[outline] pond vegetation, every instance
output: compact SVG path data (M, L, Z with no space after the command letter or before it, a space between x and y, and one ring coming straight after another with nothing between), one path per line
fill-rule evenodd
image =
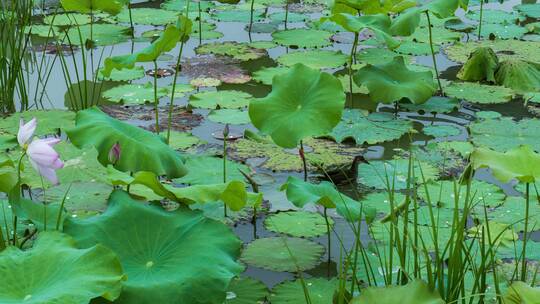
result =
M116 0L0 0L0 150L0 303L40 303L330 304L440 304L469 303L540 304L540 158L540 4L535 1L439 0L222 0L212 1L190 0L140 1Z

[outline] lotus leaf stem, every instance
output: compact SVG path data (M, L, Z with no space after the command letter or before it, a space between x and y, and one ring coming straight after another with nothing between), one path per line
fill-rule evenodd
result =
M429 41L431 52L433 64L438 84L439 88L441 94L444 94L442 85L440 80L435 53L434 47L433 45L432 26L429 11L426 10L425 13L427 18L428 24Z

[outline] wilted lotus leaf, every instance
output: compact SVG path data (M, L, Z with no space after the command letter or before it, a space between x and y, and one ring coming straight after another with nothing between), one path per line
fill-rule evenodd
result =
M114 191L109 200L109 207L102 215L82 220L67 220L64 230L76 239L79 245L87 247L100 243L112 249L118 256L128 278L123 287L119 302L164 302L174 299L180 303L222 303L225 299L227 288L230 280L244 269L235 261L240 252L241 242L226 225L204 217L202 213L181 208L172 212L165 211L161 207L144 204L131 198L125 191Z
M484 81L495 82L495 72L499 63L498 58L494 51L488 47L480 47L471 53L469 58L460 70L457 75L458 78L465 81Z
M332 33L326 31L310 29L292 29L288 30L277 31L272 33L273 41L280 45L287 46L293 48L314 48L327 46L331 45L330 37L332 36Z
M363 290L360 296L353 299L351 304L369 304L373 303L382 304L392 304L396 303L407 304L443 304L445 303L436 291L431 291L428 285L424 282L420 280L415 280L403 286L375 287L370 287Z
M496 72L495 77L497 83L506 87L513 89L518 92L540 91L540 63L536 63L519 60L508 60L501 62Z
M215 78L207 77L200 77L190 80L190 85L191 85L198 88L205 87L216 87L221 85L222 84L221 80Z
M251 81L251 76L238 64L242 61L226 56L201 56L193 58L189 58L181 64L181 74L193 78L213 78L218 79L224 83L241 84Z
M228 41L224 42L217 42L209 43L201 45L195 49L195 53L203 55L212 54L216 55L229 56L235 59L243 61L258 59L267 55L266 51L264 50L251 47L245 43L241 43L235 42Z
M417 105L426 102L436 92L436 85L433 80L433 75L430 71L422 72L415 72L408 69L404 62L403 57L395 57L393 61L385 64L375 65L369 65L357 71L354 77L354 81L359 85L364 85L369 89L371 98L377 102L390 103L397 102L404 98L406 98Z

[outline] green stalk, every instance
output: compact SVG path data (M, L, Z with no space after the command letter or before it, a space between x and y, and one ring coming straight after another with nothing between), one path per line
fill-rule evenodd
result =
M132 38L135 38L134 33L134 27L132 15L131 0L129 0L128 3L129 18L130 22L131 32Z
M323 212L327 230L327 241L328 259L328 264L330 264L331 258L331 231L330 224L327 213L327 207L324 207L324 211ZM330 277L330 275L329 266L328 269L327 276Z
M481 34L483 18L483 8L484 0L480 0L480 11L478 31L478 40L481 40Z
M350 105L352 108L353 104L353 74L353 69L352 65L354 64L355 58L354 54L355 55L359 37L359 33L355 31L354 36L354 41L352 46L350 55L349 60L349 86L350 92L349 90Z
M160 130L159 129L159 116L158 107L159 103L157 93L157 75L158 73L157 68L158 70L157 62L156 60L153 61L154 65L154 96L155 116L155 124L156 134L159 134Z
M286 5L285 10L286 10L285 14L284 27L286 29L288 28L287 23L288 25L288 21L289 5L289 0L284 0L286 1Z
M71 188L72 184L71 182L62 200L61 205L59 209L58 216L57 215L56 230L59 231L60 229L60 227L62 215L64 208L65 202L67 198L67 196Z
M523 243L522 255L521 276L521 281L525 281L526 280L527 268L526 249L528 240L528 224L529 220L530 198L529 192L530 188L530 183L526 183L526 193L525 220L524 224Z
M198 3L198 18L199 36L199 44L202 44L202 22L201 5L201 0L199 0Z
M226 184L227 182L227 173L226 169L227 169L226 165L227 157L227 141L229 134L229 126L230 125L226 124L223 131L223 183ZM227 207L224 201L224 213L225 219L227 216Z
M441 94L444 94L443 88L440 79L436 61L435 52L433 44L432 27L430 19L429 11L426 10L425 12L427 19L428 23L429 41L432 56L433 64L439 88Z
M251 41L251 35L253 22L254 12L254 1L256 0L251 0L250 9L250 20L248 33Z
M303 165L304 176L304 180L306 183L308 179L307 164L305 156L305 151L303 146L303 142L301 139L300 143L300 147L299 152Z

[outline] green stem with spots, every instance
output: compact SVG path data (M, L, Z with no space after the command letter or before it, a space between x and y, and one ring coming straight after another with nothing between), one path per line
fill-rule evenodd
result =
M429 41L432 57L433 64L438 84L440 92L440 93L444 95L443 89L442 86L439 75L436 58L435 56L435 52L433 44L432 27L430 18L429 11L426 10L425 12L427 19L428 23Z

